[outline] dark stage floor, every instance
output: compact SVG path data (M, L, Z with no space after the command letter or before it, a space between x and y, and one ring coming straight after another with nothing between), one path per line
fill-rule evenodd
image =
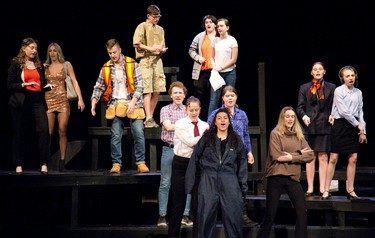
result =
M72 169L63 173L50 171L48 175L42 175L36 170L24 171L24 175L16 175L14 171L0 171L0 186L2 191L0 198L0 237L27 237L33 235L40 237L142 237L146 237L151 234L166 234L166 229L159 228L155 225L158 218L158 203L157 198L160 176L159 172L140 174L133 170L125 170L119 175L111 175L108 170L76 170ZM340 192L334 193L331 201L323 201L317 196L307 199L309 231L309 238L324 237L362 238L375 236L375 207L373 169L359 169L358 177L358 194L363 194L367 200L360 202L349 202ZM294 226L294 214L293 209L287 197L283 197L274 226L273 238L293 238ZM249 194L248 198L249 202L248 213L253 220L260 222L263 216L265 201L264 195ZM244 227L244 238L255 238L258 228L248 228ZM214 237L225 237L219 216ZM261 175L253 173L249 178L249 182L260 181ZM183 237L191 237L191 227L183 229ZM327 226L327 219L331 220Z

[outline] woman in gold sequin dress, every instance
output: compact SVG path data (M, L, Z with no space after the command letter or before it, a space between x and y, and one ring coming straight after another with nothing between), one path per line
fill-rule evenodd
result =
M47 103L48 108L47 115L48 117L49 131L51 138L53 133L56 119L56 117L58 122L59 144L60 150L59 171L65 171L65 161L67 146L67 129L70 113L70 106L67 97L66 85L65 84L66 72L64 66L65 62L67 65L67 71L72 80L76 92L78 96L78 109L82 112L85 107L80 88L74 72L73 67L69 61L65 61L61 47L56 43L52 43L48 46L47 53L47 59L45 63L46 68L45 75L48 83L50 83L56 86L50 91L45 94L45 98Z

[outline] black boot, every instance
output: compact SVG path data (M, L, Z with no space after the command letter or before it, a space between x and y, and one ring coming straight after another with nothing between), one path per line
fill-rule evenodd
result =
M254 221L249 218L247 214L247 202L246 198L243 198L243 225L247 227L254 227L258 225L257 222Z
M59 171L62 172L66 171L65 164L65 160L59 160Z
M247 227L254 227L258 225L255 221L251 220L246 213L243 213L243 225Z

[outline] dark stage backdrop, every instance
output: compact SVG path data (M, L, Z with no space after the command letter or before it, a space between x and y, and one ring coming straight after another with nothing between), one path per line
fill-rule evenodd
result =
M310 80L310 71L312 63L316 61L324 62L327 69L326 80L339 84L337 73L343 65L353 65L359 72L359 88L363 91L365 118L367 125L369 145L362 146L357 165L370 166L375 165L372 135L374 134L374 116L370 114L374 83L373 76L375 34L373 24L375 20L374 10L369 1L338 2L334 1L229 1L222 3L211 1L127 1L121 0L93 1L8 1L2 3L0 16L1 24L2 51L0 55L0 74L2 81L0 99L3 118L0 130L2 154L0 162L0 169L11 167L10 149L11 123L7 101L6 78L10 60L18 52L22 39L29 36L39 40L39 53L43 62L46 57L46 50L49 43L56 42L62 46L66 59L72 63L83 93L86 105L85 113L78 113L75 109L77 104L72 104L72 113L69 129L69 140L87 139L87 126L99 126L99 117L93 118L90 113L90 98L93 86L98 76L101 65L109 59L104 45L109 38L117 38L121 43L124 54L135 57L132 41L133 34L137 25L146 19L146 9L149 4L157 4L161 9L162 18L159 23L165 29L168 52L163 56L164 66L180 66L178 78L186 84L192 92L191 68L193 63L188 54L188 48L194 36L202 30L201 22L204 15L209 14L229 19L231 34L238 40L239 52L237 67L238 78L236 87L239 93L238 105L247 112L251 125L259 125L258 117L257 66L258 62L265 62L266 74L266 97L267 133L273 128L281 108L287 105L296 106L299 85ZM341 163L346 164L346 159Z

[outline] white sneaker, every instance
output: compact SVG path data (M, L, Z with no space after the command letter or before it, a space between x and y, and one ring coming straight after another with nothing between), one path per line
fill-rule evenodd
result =
M166 216L159 216L159 218L157 224L158 227L167 227L167 223Z
M155 122L156 121L152 118L148 118L150 119L145 120L144 124L145 128L156 128L160 126Z
M189 226L193 226L193 222L189 217L189 216L184 215L181 221L181 225Z

